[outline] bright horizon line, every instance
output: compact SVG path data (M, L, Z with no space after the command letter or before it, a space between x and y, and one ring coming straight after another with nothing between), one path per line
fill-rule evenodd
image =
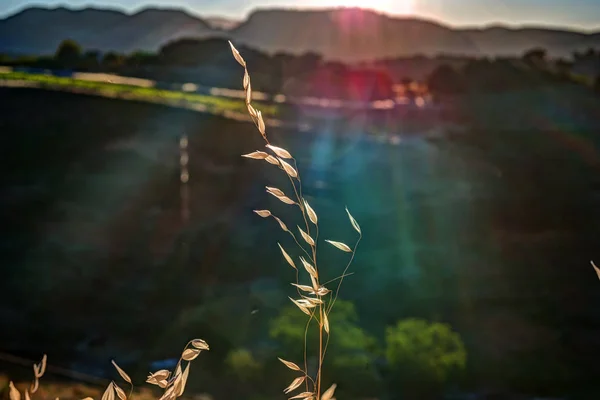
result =
M258 6L248 10L242 18L213 13L201 14L192 8L179 5L170 6L166 5L150 4L130 8L117 6L88 4L80 6L62 4L50 6L41 4L31 4L0 14L0 21L16 15L28 9L37 8L52 10L63 8L72 11L82 11L86 9L121 12L130 16L149 9L181 11L189 15L200 19L221 18L237 22L244 22L254 13L258 11L282 10L289 11L321 11L345 9L359 9L383 15L396 19L412 19L430 22L453 29L470 30L483 30L493 28L518 29L531 29L564 30L587 34L600 33L600 28L584 28L579 26L543 24L543 22L519 23L512 24L504 21L486 22L479 24L453 24L440 18L417 14L397 14L372 8L355 6L320 6L297 7L275 6L271 7L265 6Z

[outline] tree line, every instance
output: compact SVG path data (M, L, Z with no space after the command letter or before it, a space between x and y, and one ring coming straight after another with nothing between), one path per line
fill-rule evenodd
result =
M326 60L320 54L309 52L298 56L282 52L271 55L246 46L240 46L254 74L253 84L255 89L267 92L331 98L366 100L379 100L397 97L399 87L410 97L415 94L410 89L412 83L419 80L431 93L439 98L473 91L492 92L525 89L551 83L568 82L585 83L600 94L600 53L591 48L585 52L575 52L570 59L550 59L545 48L534 48L519 57L505 58L471 58L440 56L434 59L422 56L412 57L409 61L405 58L389 59L355 65ZM93 72L109 72L168 82L193 82L211 86L230 87L236 80L237 69L229 58L227 42L223 39L184 39L164 44L156 53L140 52L125 54L85 49L75 41L68 39L63 41L52 56L11 58L0 55L0 61L3 65L51 69L68 69ZM416 71L424 71L424 75L421 79L405 74ZM406 71L409 62L411 71Z

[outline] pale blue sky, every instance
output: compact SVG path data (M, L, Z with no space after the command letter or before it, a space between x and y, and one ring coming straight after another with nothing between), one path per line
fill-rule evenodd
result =
M315 8L325 6L361 6L373 8L393 14L410 14L438 20L454 26L475 25L485 25L493 23L499 23L511 25L527 24L566 27L589 30L600 30L600 0L161 0L5 0L0 0L0 17L4 17L30 5L40 5L53 6L66 5L77 8L93 5L98 7L123 9L131 12L147 6L174 7L182 7L194 14L209 16L216 15L239 19L243 18L254 8L280 7Z

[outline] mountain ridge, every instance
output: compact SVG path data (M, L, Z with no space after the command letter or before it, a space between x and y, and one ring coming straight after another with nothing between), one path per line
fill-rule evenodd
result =
M517 27L501 24L477 27L459 28L430 19L417 17L395 16L372 10L344 7L316 9L262 8L253 10L242 22L219 17L201 17L181 8L145 7L130 14L114 8L90 7L80 8L35 6L23 9L0 20L0 37L8 39L0 42L0 52L28 54L52 54L61 41L68 38L78 41L84 48L105 51L133 52L138 50L154 52L167 43L182 38L199 38L220 37L251 46L268 53L285 52L296 54L311 52L321 53L326 59L351 62L403 56L449 54L468 56L516 56L533 47L545 47L551 55L563 57L590 47L600 48L600 33L530 25Z

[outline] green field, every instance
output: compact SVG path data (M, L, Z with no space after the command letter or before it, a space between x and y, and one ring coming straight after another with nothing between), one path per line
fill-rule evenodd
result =
M206 107L206 112L212 113L233 112L246 114L247 110L243 100L169 90L153 88L84 80L40 74L32 74L20 72L7 72L0 75L0 81L11 81L32 82L38 84L42 88L67 91L81 89L91 91L98 95L103 95L107 97L119 97L126 96L131 99L146 101L172 104L177 103L184 105L201 105ZM279 115L280 111L278 106L254 101L255 106L260 109L265 116L272 117Z

